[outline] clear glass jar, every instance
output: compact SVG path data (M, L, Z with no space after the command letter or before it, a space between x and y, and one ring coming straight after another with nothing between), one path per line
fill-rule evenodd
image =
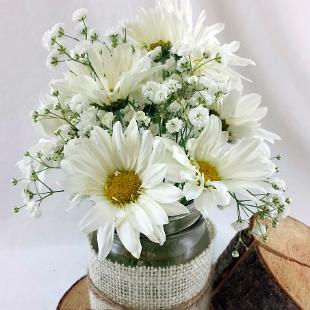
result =
M170 218L168 224L164 227L166 234L166 241L162 246L149 240L148 238L141 234L142 253L138 260L131 255L124 247L121 242L116 233L115 233L113 246L107 258L108 259L113 262L117 262L126 266L141 266L162 267L182 264L187 263L207 249L214 234L213 226L204 219L196 209L189 205L190 213L187 215L179 216ZM90 235L91 246L97 253L98 251L96 232L95 232Z

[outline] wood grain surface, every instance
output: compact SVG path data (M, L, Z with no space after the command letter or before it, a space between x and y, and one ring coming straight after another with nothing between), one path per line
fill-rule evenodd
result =
M57 307L57 310L91 310L89 303L87 277L85 276L79 280L75 283L72 286L65 294L60 301Z
M250 245L248 251L243 251L238 259L232 257L231 253L238 239L237 234L220 257L215 268L215 276L212 300L213 309L220 310L245 309L249 310L256 309L268 310L277 309L301 309L310 310L310 228L295 219L288 217L276 229L272 229L269 234L268 241L264 242L259 238L253 238L249 240Z

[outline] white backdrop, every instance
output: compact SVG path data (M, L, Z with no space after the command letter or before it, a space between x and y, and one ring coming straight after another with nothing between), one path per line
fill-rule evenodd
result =
M31 220L22 214L14 215L11 208L20 203L19 192L9 184L10 178L18 173L14 165L28 147L34 143L38 137L31 127L29 111L36 106L39 93L47 92L47 84L53 75L45 66L46 51L41 46L41 36L43 32L58 21L70 22L72 11L80 7L89 8L91 23L104 33L114 24L116 20L132 16L136 7L140 5L149 6L154 0L65 0L0 0L0 151L0 196L2 200L0 211L0 309L7 310L42 310L55 309L57 302L66 289L79 277L86 273L87 248L85 238L79 233L76 225L82 210L65 213L66 203L63 197L49 201L44 208L44 216L38 220ZM196 16L201 9L206 9L209 23L223 22L227 25L224 33L220 35L221 41L241 40L240 55L251 58L257 63L256 67L248 68L242 72L255 82L246 86L246 90L255 91L263 95L264 104L269 107L269 114L265 122L265 127L276 132L284 139L273 148L274 152L283 154L285 159L281 162L281 175L286 179L293 201L291 215L310 225L310 212L308 203L310 168L310 123L309 119L310 111L309 103L310 95L310 41L309 37L310 21L309 17L310 3L306 0L293 1L287 0L257 0L253 1L239 0L193 0L194 10ZM222 229L229 222L228 214L217 213L212 216L218 226L217 254L221 251L233 233L230 228Z

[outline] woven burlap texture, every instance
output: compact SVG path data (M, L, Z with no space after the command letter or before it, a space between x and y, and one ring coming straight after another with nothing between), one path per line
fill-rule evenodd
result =
M121 309L155 309L180 309L182 304L190 305L192 300L193 307L203 300L206 304L206 295L212 264L212 251L214 244L214 240L215 230L213 224L207 220L207 223L210 234L210 243L208 248L204 250L201 254L189 262L184 264L167 267L147 267L143 266L129 267L107 260L99 260L95 252L91 250L89 265L89 277L93 287L90 291L90 297L91 309L96 310ZM186 309L198 309L201 307L191 308L188 305ZM118 308L114 305L119 304ZM112 303L107 302L109 299Z

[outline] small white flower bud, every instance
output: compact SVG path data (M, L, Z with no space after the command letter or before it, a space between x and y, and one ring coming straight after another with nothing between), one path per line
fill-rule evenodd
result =
M176 133L180 131L183 125L183 121L181 119L177 118L172 118L174 119L169 120L166 125L166 127L169 133Z
M247 228L248 228L249 224L249 220L248 219L246 220L241 219L236 221L231 224L233 228L237 231L241 231Z
M193 125L199 128L205 127L209 119L209 111L208 109L201 106L199 106L190 110L188 115L189 119L192 124Z
M88 10L85 8L80 8L73 12L72 17L72 21L75 22L80 22L84 19L86 19L88 14Z
M192 76L191 76L187 78L187 82L191 85L196 85L198 82L198 77L194 75Z
M232 257L237 258L239 257L239 252L236 250L235 249L232 253Z

